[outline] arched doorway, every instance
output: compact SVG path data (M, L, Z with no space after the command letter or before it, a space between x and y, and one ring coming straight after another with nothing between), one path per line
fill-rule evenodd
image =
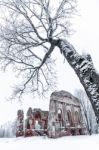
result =
M83 129L79 129L79 134L82 135L83 135Z
M71 129L71 133L73 136L76 135L76 130L75 129Z

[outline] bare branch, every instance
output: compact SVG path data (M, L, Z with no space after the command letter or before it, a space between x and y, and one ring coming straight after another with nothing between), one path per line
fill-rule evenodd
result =
M19 79L20 75L22 77L21 81L22 81L15 91L15 93L19 95L20 98L24 93L29 91L34 92L42 93L42 95L46 92L53 87L55 87L55 82L54 78L55 74L53 67L54 67L55 62L52 58L51 60L51 55L60 38L64 35L68 35L69 33L69 28L68 30L69 22L69 16L73 12L74 8L74 4L72 4L72 0L61 0L61 3L57 2L59 4L57 8L53 9L51 8L53 0L0 0L0 6L1 6L4 13L3 12L2 20L0 24L0 59L1 67L5 70L10 64L16 72L16 73Z

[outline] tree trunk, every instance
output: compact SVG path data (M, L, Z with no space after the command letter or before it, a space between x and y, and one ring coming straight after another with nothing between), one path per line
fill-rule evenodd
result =
M96 117L97 123L99 123L99 76L95 69L91 58L90 55L79 55L71 44L65 40L60 39L58 43L58 47L59 47L61 52L64 56L68 62L74 70L79 78L79 79L85 90L89 98L95 113Z

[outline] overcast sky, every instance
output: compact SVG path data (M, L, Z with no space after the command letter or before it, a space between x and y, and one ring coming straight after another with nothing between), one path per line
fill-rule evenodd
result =
M72 28L76 31L74 35L71 36L68 40L72 43L76 50L80 53L84 52L86 53L90 53L92 57L95 67L99 73L99 65L98 61L99 57L99 0L78 0L78 12L79 16L77 16L73 19L72 24L73 22ZM30 96L25 96L22 106L20 103L13 101L12 103L7 101L6 100L12 92L13 88L12 89L14 82L15 84L16 79L14 76L13 72L9 71L5 73L0 72L0 124L1 124L16 117L17 109L22 108L24 108L26 111L29 106L33 107L40 107L41 109L45 109L45 110L49 108L49 98L44 100L36 98L37 99L34 99ZM65 60L65 64L64 61L63 56L60 55L58 51L57 54L57 65L58 79L57 90L64 90L74 93L75 89L83 88L74 72Z

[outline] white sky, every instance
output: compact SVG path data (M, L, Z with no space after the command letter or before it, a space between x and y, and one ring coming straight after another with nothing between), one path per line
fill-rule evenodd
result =
M69 40L73 45L79 53L86 52L90 53L91 55L95 66L99 73L99 66L98 62L99 52L99 8L99 0L78 0L78 14L80 14L80 15L74 18L73 21L73 29L77 30L76 31L76 33L69 38ZM16 80L13 74L13 72L9 71L5 73L0 72L0 124L1 124L16 117L17 109L19 108L23 108L26 110L27 110L29 106L33 107L39 107L42 109L48 109L49 105L49 97L47 100L37 99L39 98L34 99L31 97L27 95L25 97L22 105L21 105L17 102L11 102L13 103L6 101L6 100L12 91L13 89L13 82L14 84ZM57 54L57 62L58 80L57 89L59 90L63 90L63 89L72 93L73 93L75 89L82 88L82 87L77 77L74 72L68 64L66 61L63 65L64 60L63 58L58 51L54 54L58 53Z

